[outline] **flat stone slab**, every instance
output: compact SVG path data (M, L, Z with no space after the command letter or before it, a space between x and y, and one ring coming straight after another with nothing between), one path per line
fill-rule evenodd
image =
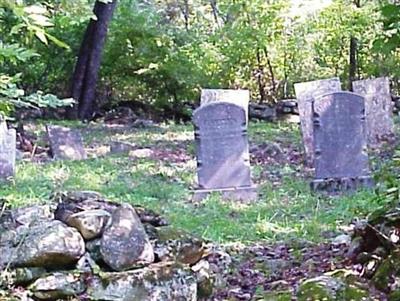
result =
M393 105L391 97L389 80L386 76L381 78L362 80L356 81L352 83L354 92L355 92L365 97L366 131L367 129L368 146L371 148L378 148L381 144L382 141L392 140L394 136L394 126L392 117L393 113Z
M218 189L248 187L252 185L249 158L249 151L245 113L243 108L235 104L224 102L214 102L203 106L197 109L194 113L193 121L195 128L195 134L197 161L198 184L200 189Z
M16 148L16 131L13 129L7 129L7 126L5 122L1 122L0 125L0 181L7 180L15 175Z
M303 140L307 166L313 166L314 162L314 146L313 125L312 104L313 100L317 97L328 93L341 91L341 84L339 78L329 78L331 79L326 79L307 82L300 83L296 83L294 86L297 100L298 100L298 107L300 119L300 123Z
M258 193L257 192L257 188L254 184L253 186L233 188L219 189L202 189L194 190L192 201L197 202L201 201L207 197L211 194L216 193L220 194L223 200L230 200L243 202L245 203L257 200Z
M335 92L318 97L314 100L312 105L314 120L313 125L314 129L315 173L315 179L311 184L311 188L315 191L320 191L325 190L328 192L349 191L356 190L361 187L372 187L372 183L367 148L364 107L364 98L360 95L348 92Z
M83 160L87 158L86 152L83 146L83 140L81 135L79 131L75 129L71 129L66 127L51 125L47 125L46 127L50 144L50 148L54 159L59 160Z

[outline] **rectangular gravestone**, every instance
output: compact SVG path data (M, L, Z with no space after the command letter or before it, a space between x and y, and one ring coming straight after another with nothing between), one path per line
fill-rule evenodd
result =
M246 124L248 121L248 111L249 107L250 95L249 90L245 90L223 89L201 89L201 106L213 102L227 102L235 104L241 107L245 110L246 118Z
M15 175L16 146L16 131L13 129L8 129L5 121L0 122L0 181L6 180Z
M389 79L385 77L380 78L363 80L353 82L353 88L354 92L364 96L366 100L365 108L366 114L366 127L369 148L378 148L382 141L387 141L393 139L394 135L394 128L392 116L393 108L390 89Z
M87 158L87 155L83 146L82 136L78 130L68 128L60 126L49 125L45 128L47 128L47 132L50 144L50 148L54 159L61 160L82 160Z
M297 101L298 99L298 107L300 119L300 123L303 140L306 159L306 164L309 166L313 166L314 158L314 154L312 110L312 101L317 97L324 94L341 91L341 86L339 78L333 78L329 79L319 80L313 81L294 84Z
M333 193L337 193L356 190L363 187L372 187L373 183L370 174L365 123L365 101L363 97L357 94L348 92L336 92L317 97L313 102L312 106L314 117L313 128L315 148L315 179L312 183L311 186L314 191Z
M200 200L207 196L210 192L220 192L225 199L229 199L245 201L255 200L257 196L256 188L252 185L250 168L246 119L246 114L244 108L235 104L226 102L212 102L198 108L194 113L193 121L195 128L195 136L197 159L197 164L198 182L199 188L195 191L194 200Z

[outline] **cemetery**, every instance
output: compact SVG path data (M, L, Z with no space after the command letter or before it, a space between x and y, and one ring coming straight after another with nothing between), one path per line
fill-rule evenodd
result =
M400 82L397 71L400 42L400 4L384 1L322 0L274 1L140 1L134 0L80 1L0 1L0 110L0 301L90 300L105 301L361 301L400 300Z

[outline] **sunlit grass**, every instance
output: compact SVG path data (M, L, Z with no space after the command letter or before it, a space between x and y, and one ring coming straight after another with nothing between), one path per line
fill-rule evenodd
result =
M171 151L181 148L183 143L190 154L190 160L176 163L164 158L132 158L127 155L110 155L94 157L84 161L68 162L52 162L40 164L27 162L18 162L16 179L9 185L3 185L0 191L0 196L13 206L18 206L47 202L51 193L55 190L95 190L112 200L144 205L165 215L172 224L217 242L248 242L262 240L274 241L292 239L305 239L317 242L325 239L325 233L337 231L338 227L346 224L357 216L362 216L379 205L371 192L361 192L350 196L331 198L313 195L309 188L309 178L299 177L295 170L303 167L286 164L274 166L253 166L253 176L259 185L259 199L256 203L248 205L221 201L219 195L212 195L200 205L191 202L192 190L195 186L196 166L192 141L193 134L191 125L164 125L148 129L134 129L112 130L104 128L102 124L86 125L79 124L78 128L83 132L86 147L93 144L98 148L112 140L121 140L142 147L164 148ZM299 145L300 141L298 125L279 123L275 124L255 123L250 125L250 141L258 144L269 141L283 141L288 144ZM279 185L274 185L263 177L263 170L276 168L282 177ZM31 129L41 136L43 132L43 122ZM75 126L75 122L61 123L70 126Z

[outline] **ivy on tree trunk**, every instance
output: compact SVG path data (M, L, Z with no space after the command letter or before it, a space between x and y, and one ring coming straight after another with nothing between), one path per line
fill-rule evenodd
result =
M74 108L69 111L69 118L78 118L82 120L87 120L93 117L96 105L95 97L96 87L101 61L101 57L104 46L109 24L111 20L117 1L118 0L108 1L104 1L97 0L93 9L96 19L92 18L87 27L81 46L72 79L71 95L77 102Z

